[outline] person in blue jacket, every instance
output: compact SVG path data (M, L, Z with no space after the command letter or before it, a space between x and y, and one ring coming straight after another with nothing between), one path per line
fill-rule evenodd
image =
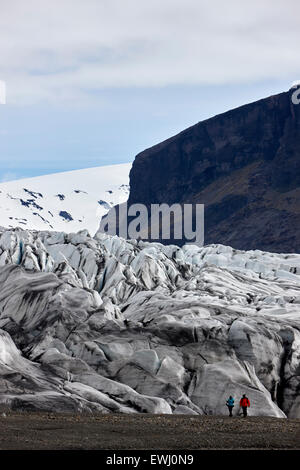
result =
M228 408L229 412L229 416L232 417L233 415L232 416L232 412L234 405L234 398L231 396L230 395L226 402L226 404Z

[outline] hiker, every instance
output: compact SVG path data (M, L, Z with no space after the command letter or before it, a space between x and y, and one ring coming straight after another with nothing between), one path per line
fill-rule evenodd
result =
M232 412L234 405L234 398L231 396L230 395L226 402L226 404L228 408L229 412L229 416L232 417L233 415L232 416Z
M247 415L247 408L250 407L250 402L248 398L244 393L240 401L240 407L242 407L243 412L243 416L246 417Z

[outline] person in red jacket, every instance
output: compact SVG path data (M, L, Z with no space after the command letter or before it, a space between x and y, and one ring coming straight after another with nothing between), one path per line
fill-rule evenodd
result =
M243 416L246 417L247 415L247 408L250 407L250 402L247 396L244 394L241 399L240 402L240 407L242 407L243 412Z

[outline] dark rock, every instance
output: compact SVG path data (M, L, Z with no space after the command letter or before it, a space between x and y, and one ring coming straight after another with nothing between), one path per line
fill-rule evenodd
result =
M59 215L66 220L71 221L73 220L72 216L66 211L61 211L60 210Z
M299 166L300 144L300 106L292 104L291 91L286 92L243 106L194 125L175 136L136 155L130 175L130 191L129 204L140 203L148 205L155 203L205 203L205 244L220 243L239 249L257 249L281 252L298 252L300 244L300 170ZM170 242L180 244L176 239Z

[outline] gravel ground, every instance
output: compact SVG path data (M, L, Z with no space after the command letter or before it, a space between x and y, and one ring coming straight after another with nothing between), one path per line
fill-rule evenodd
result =
M0 450L46 450L61 449L68 450L72 449L85 450L99 449L128 450L154 449L158 450L209 449L300 449L300 419L281 419L265 417L237 417L231 418L223 416L203 416L161 415L95 415L91 416L77 415L68 415L41 413L17 412L0 415Z

